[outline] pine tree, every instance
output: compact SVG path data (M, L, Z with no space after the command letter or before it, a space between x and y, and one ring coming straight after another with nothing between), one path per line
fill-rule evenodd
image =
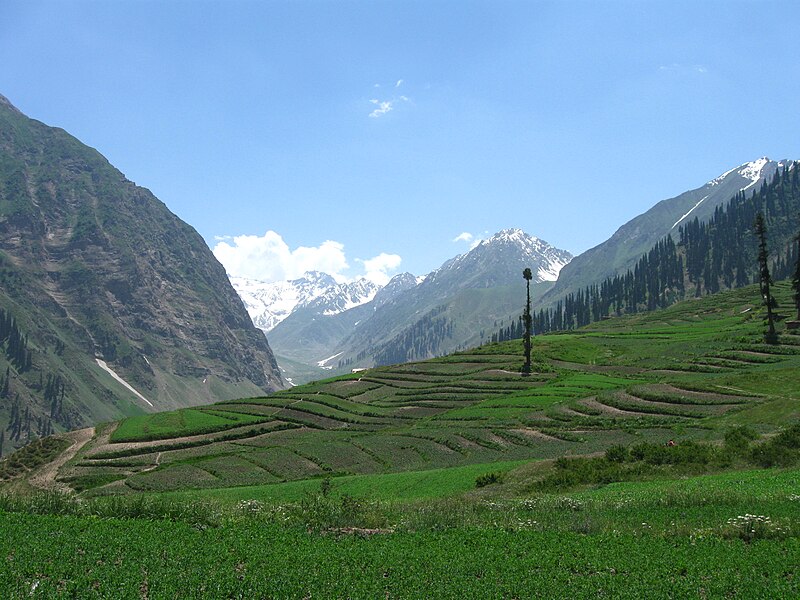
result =
M532 278L532 273L530 268L525 268L523 272L523 276L526 281L526 290L527 294L526 305L524 316L524 323L525 329L524 340L525 362L522 369L522 376L530 375L531 369L531 320L530 282Z
M794 271L792 282L794 293L795 306L797 310L797 320L800 321L800 234L799 232L796 238L797 246L797 258Z
M765 338L768 343L777 343L777 337L774 324L773 307L773 300L770 289L772 282L768 264L768 252L766 238L766 228L763 215L760 211L756 217L754 226L758 241L759 280L761 293L762 297L767 308L768 330Z

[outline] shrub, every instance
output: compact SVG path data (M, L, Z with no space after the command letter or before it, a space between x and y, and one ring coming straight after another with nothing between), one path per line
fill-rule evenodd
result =
M770 440L753 448L750 453L751 460L762 467L783 466L789 466L797 463L800 458L800 422L789 427Z
M607 449L605 455L606 460L617 463L622 463L627 461L629 456L628 450L625 446L621 445L614 445Z
M728 430L725 434L724 445L726 451L734 454L741 455L747 452L752 441L758 438L758 435L751 429L745 426L739 426Z
M481 475L476 478L476 487L481 488L490 485L500 483L504 480L503 473L495 472L485 474Z

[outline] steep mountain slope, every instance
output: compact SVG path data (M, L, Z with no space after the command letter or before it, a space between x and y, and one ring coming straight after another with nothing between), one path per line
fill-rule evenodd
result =
M679 225L676 235L662 239L636 262L635 268L593 284L575 294L571 293L558 300L554 308L540 310L534 314L534 330L538 333L579 327L615 314L633 313L664 308L687 297L697 297L727 289L742 287L760 279L759 244L754 225L757 215L762 215L765 227L769 269L772 280L789 279L795 271L798 259L797 234L800 227L800 163L790 163L777 171L771 179L752 193L740 191L726 204L717 208L710 219L701 222L699 218L687 219ZM522 337L522 331L509 332L509 337Z
M0 356L0 370L10 378L10 391L0 402L0 427L5 427L12 413L25 415L25 430L73 427L140 411L190 405L281 388L284 384L263 333L254 327L218 261L195 230L174 215L148 191L130 182L101 155L63 131L28 118L0 96L0 304L24 335L31 360L26 365Z
M535 294L539 295L547 289L562 267L570 261L571 255L517 229L507 229L479 243L475 248L446 262L419 283L411 274L396 276L371 302L334 316L327 316L318 310L298 310L271 331L270 340L277 355L310 365L326 361L322 366L337 370L437 356L459 348L477 344L513 311L520 311L524 298L523 268L530 267L534 273Z
M561 272L556 283L543 299L543 304L548 304L589 284L596 283L609 276L625 272L660 239L670 233L676 234L678 227L688 219L706 220L712 216L717 207L727 202L739 191L751 192L757 189L780 168L790 161L777 162L764 157L732 169L698 188L660 202L647 211L620 227L608 240L576 257Z

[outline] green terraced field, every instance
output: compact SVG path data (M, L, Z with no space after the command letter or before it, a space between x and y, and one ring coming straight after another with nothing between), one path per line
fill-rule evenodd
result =
M661 311L596 322L584 330L534 337L535 374L521 378L521 341L493 344L438 359L381 368L300 386L265 397L231 401L199 409L189 409L125 419L110 434L98 435L61 469L60 477L96 494L221 488L246 485L259 486L312 478L427 470L513 460L539 459L599 452L616 443L633 443L639 440L720 439L726 427L745 423L764 433L800 414L794 402L800 389L796 374L800 365L800 337L783 332L778 345L768 346L762 340L763 323L755 287L684 302ZM779 302L788 306L790 289L784 283L776 286ZM94 476L94 469L102 469L103 478Z

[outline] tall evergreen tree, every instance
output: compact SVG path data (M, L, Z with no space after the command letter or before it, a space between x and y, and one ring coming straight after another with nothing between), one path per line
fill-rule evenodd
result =
M768 327L768 331L765 337L768 343L777 343L777 337L774 324L773 307L773 301L770 288L772 282L768 262L769 257L768 253L766 237L766 228L763 215L760 211L756 217L754 226L758 241L759 279L761 294L767 309Z
M529 375L531 371L531 324L532 320L531 313L530 288L530 282L532 278L532 273L530 268L525 268L523 272L523 276L526 281L526 306L524 316L524 323L525 329L524 340L525 362L522 369L522 375Z
M797 320L800 321L800 234L799 232L796 238L797 248L797 258L794 271L792 282L794 293L795 306L797 310Z

